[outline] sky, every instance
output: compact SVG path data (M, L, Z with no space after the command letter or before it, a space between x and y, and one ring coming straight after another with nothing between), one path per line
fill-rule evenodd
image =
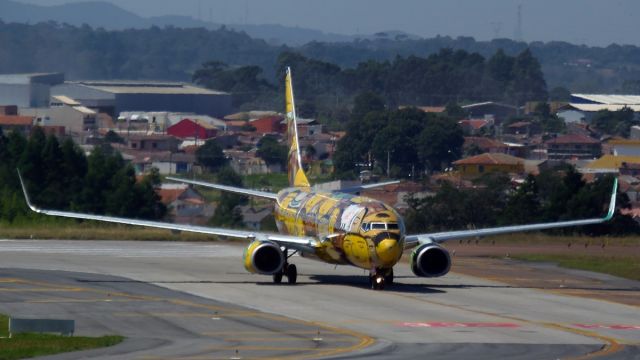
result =
M587 45L606 46L613 43L640 45L640 22L637 17L640 12L640 0L538 0L534 1L512 0L282 0L105 0L144 17L167 15L185 15L207 21L231 24L277 24L321 30L327 32L353 35L392 30L399 30L425 37L440 35L459 36L472 36L481 41L497 37L515 38L517 32L518 9L521 5L521 27L522 39L526 41L549 41L558 40ZM17 0L42 5L54 5L87 0Z

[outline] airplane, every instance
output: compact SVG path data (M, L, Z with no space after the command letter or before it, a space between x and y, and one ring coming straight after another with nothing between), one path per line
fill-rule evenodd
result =
M610 220L614 214L618 183L615 179L607 214L602 218L598 218L465 230L418 234L407 234L402 216L392 207L383 202L355 194L360 190L395 182L388 182L351 188L346 191L316 191L311 187L302 165L298 140L291 70L287 68L285 80L287 132L289 146L288 161L288 177L290 186L276 193L175 178L171 180L274 201L274 212L278 233L228 229L150 221L45 209L40 209L31 203L21 175L18 171L26 202L31 210L46 215L109 222L207 234L224 237L246 239L249 243L243 253L244 267L248 272L272 276L273 283L281 283L285 275L289 284L295 284L298 276L297 267L289 261L293 255L319 260L330 264L355 266L369 271L369 282L372 289L380 290L394 282L393 268L400 260L405 250L413 249L409 261L412 272L418 277L442 277L450 271L452 261L449 253L441 244L448 240L603 223Z

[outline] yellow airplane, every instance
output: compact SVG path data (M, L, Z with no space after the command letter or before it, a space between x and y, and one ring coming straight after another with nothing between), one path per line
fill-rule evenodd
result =
M274 193L175 178L168 179L271 200L275 202L274 213L279 233L269 233L177 224L41 209L34 206L30 201L21 175L20 179L28 206L36 212L48 215L144 226L246 239L250 241L243 254L243 263L248 272L272 276L275 283L280 283L285 275L289 284L295 284L297 279L297 267L288 260L296 253L305 258L312 258L332 264L350 265L370 271L370 284L373 289L382 289L393 282L393 267L400 259L404 250L414 248L410 258L410 266L414 274L421 277L439 277L447 274L451 266L450 254L439 244L448 240L600 223L610 220L614 214L617 189L617 179L614 184L607 215L601 218L444 232L407 235L403 220L396 210L383 202L352 194L364 189L387 184L393 182L365 185L340 192L329 192L315 191L310 185L302 166L297 131L291 71L287 68L286 81L286 107L289 145L288 172L290 187Z

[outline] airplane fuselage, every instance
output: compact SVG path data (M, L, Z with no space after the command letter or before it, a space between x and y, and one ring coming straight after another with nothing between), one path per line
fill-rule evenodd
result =
M405 227L401 216L390 206L382 202L365 197L342 193L316 192L309 188L288 188L279 192L274 211L276 221L279 231L283 234L314 237L320 240L321 246L312 254L301 254L305 256L316 257L320 260L335 264L348 264L368 270L379 269L390 269L399 261L404 247Z

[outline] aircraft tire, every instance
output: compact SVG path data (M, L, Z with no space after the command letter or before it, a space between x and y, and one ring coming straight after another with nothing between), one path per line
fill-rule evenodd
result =
M282 281L283 276L283 272L281 271L272 275L273 277L273 282L276 284L280 284Z
M384 277L384 281L385 285L392 285L394 281L394 275L393 268L390 268L387 273Z
M286 274L288 282L290 285L296 284L297 280L297 269L296 265L292 264L291 264L287 266L286 270Z

